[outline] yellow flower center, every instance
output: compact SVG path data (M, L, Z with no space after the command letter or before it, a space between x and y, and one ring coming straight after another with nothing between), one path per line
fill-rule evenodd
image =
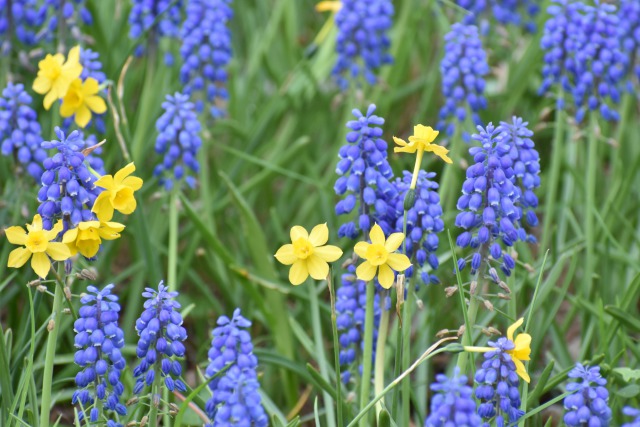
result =
M294 255L299 259L306 259L311 256L314 252L314 248L308 240L301 237L296 240L293 244L294 250Z
M37 231L32 231L28 234L27 239L25 245L30 252L33 253L45 252L48 246L48 242L45 235L45 232L41 230Z
M65 98L65 102L66 102L75 109L78 109L83 103L83 97L81 92L77 90L75 90L71 88L68 92Z
M56 60L52 58L46 58L46 62L43 65L43 70L48 78L51 80L55 80L61 75L62 69L60 65Z
M387 260L389 254L386 248L381 244L371 244L367 249L366 258L372 265L377 266L385 264Z

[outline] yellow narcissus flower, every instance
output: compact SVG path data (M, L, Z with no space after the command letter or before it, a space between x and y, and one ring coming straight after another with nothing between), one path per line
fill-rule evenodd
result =
M103 240L113 240L120 237L119 233L126 227L122 224L114 222L85 221L79 223L77 227L66 232L63 237L63 242L68 246L72 256L79 253L85 257L90 258L94 257L97 253Z
M393 285L394 279L394 270L400 272L407 269L412 265L409 259L405 254L394 253L401 245L405 237L403 233L392 233L386 241L382 227L375 223L370 232L371 243L363 242L356 243L354 250L358 256L365 260L356 270L356 275L360 280L371 281L378 274L378 281L383 288L388 289Z
M335 261L342 256L342 250L336 246L326 245L328 238L328 228L326 224L321 224L314 227L309 235L306 229L300 226L293 226L290 233L292 243L283 245L275 254L276 259L284 265L291 265L289 273L289 280L294 285L298 285L302 283L307 279L309 275L316 280L321 280L326 279L329 272L329 268L328 263Z
M134 192L140 189L143 184L143 180L140 177L130 176L135 170L135 166L133 162L127 165L116 173L115 176L109 175L105 175L99 178L95 183L96 186L104 189L95 200L92 210L97 216L100 222L106 223L113 218L114 209L126 215L131 214L135 209L137 205L134 195Z
M54 55L48 54L44 59L39 62L39 70L36 78L33 84L33 90L37 93L45 95L43 104L46 110L50 109L53 102L65 96L71 84L75 79L79 78L83 68L79 61L80 49L78 45L69 51L68 57L65 63L63 55L59 53Z
M322 12L331 11L331 12L335 13L341 9L342 5L341 1L331 1L327 0L325 1L320 1L320 2L316 4L315 9L317 12Z
M45 279L51 267L51 262L49 257L57 261L63 261L67 259L71 256L69 249L64 243L53 241L62 230L64 225L59 220L51 230L44 230L41 216L37 213L33 219L32 223L26 225L27 231L18 226L13 226L5 229L5 234L9 242L16 245L21 245L25 247L15 249L9 254L8 267L15 268L21 268L31 257L31 267L38 276Z
M107 108L104 100L98 95L99 89L99 83L94 79L90 77L83 82L78 78L73 81L63 99L60 109L60 115L65 118L75 115L74 122L81 128L86 127L92 117L92 113L97 114L105 113Z

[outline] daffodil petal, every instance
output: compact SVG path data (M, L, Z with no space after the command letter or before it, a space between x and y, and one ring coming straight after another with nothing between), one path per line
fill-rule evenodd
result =
M114 189L115 185L114 179L113 176L109 175L104 175L95 181L94 185L98 187L110 190Z
M516 372L525 382L530 383L530 378L522 361L518 360L519 359L512 358L513 361L516 367Z
M366 256L367 250L370 244L366 242L361 241L356 244L354 248L355 253L361 258L366 259Z
M327 246L322 246L314 248L314 254L322 259L327 262L333 262L337 260L342 256L343 252L339 247L331 245L325 245Z
M314 247L318 247L326 244L328 240L329 231L327 226L325 222L325 224L320 224L315 226L311 231L309 235L309 241Z
M63 261L67 259L71 256L69 249L65 243L55 242L50 242L47 247L46 252L51 258L57 261Z
M43 251L38 253L34 253L31 259L31 266L35 273L41 278L46 278L49 271L51 265L48 257Z
M113 217L114 209L109 198L109 194L103 192L97 197L94 203L92 210L97 216L99 220L105 222L110 221Z
M318 256L314 254L307 258L307 268L309 273L313 279L318 280L323 280L327 278L329 272L329 268L328 263Z
M87 106L83 104L77 109L75 116L75 123L81 128L85 128L91 120L92 115L90 110Z
M400 272L404 271L411 266L411 262L409 258L404 254L393 253L388 255L387 264L394 270Z
M40 76L35 79L35 80L32 87L35 92L39 94L44 94L48 92L51 88L51 81L44 77Z
M294 242L299 239L302 238L308 240L309 236L307 231L304 227L300 226L293 226L290 231L290 237L292 242Z
M426 146L426 151L431 151L447 163L452 165L453 161L446 154L450 151L444 147L437 145L433 144Z
M407 153L411 154L416 152L416 148L413 146L408 146L406 147L394 147L394 152L397 153Z
M296 286L302 284L306 280L309 275L309 270L308 272L307 264L305 260L297 260L291 267L289 273L289 279L292 284Z
M45 110L49 110L54 102L59 99L56 91L50 90L45 96L43 101L43 105L45 109Z
M100 248L100 240L86 240L79 243L77 249L83 256L87 258L91 258L95 256L98 252Z
M291 265L299 259L294 255L294 249L292 244L285 244L279 248L275 255L276 259L281 263L285 265Z
M372 265L369 261L365 261L357 267L356 271L356 275L358 279L365 281L371 281L375 276L378 267Z
M17 248L12 251L9 255L8 262L8 267L15 268L19 268L23 266L28 260L32 253L26 248Z
M523 324L524 318L520 318L513 324L508 328L507 333L507 338L512 341L513 341L513 335L516 329L520 327Z
M393 136L393 139L395 143L401 147L405 147L408 145L406 141L400 138ZM397 148L399 148L398 146Z
M128 176L136 170L135 163L131 162L121 169L114 175L114 179L115 183L119 184Z
M523 360L530 360L530 356L531 350L530 346L532 339L531 335L524 333L516 336L514 343L515 347L511 354L516 358Z
M17 226L13 226L5 229L5 234L9 242L16 245L25 245L27 238L27 234L25 230L21 227Z
M63 101L60 107L60 115L64 118L66 118L70 117L74 115L75 111L74 107L68 102L66 102L63 98Z
M385 238L384 233L381 227L377 224L375 224L372 228L369 236L372 244L377 244L384 245L385 243Z
M132 176L128 176L122 181L122 185L123 185L130 188L134 191L135 191L139 190L142 186L143 185L143 181L141 178Z
M403 242L404 238L405 237L403 233L392 233L387 239L384 245L386 250L389 252L393 252L397 250Z
M42 218L39 214L35 214L33 218L29 231L36 231L41 230L43 229L43 225Z
M391 268L387 264L379 265L378 281L382 287L386 289L390 289L394 282L395 277L393 272Z
M90 96L85 99L85 103L88 108L93 112L97 114L102 114L106 112L107 108L105 101L100 96L94 95L96 96Z

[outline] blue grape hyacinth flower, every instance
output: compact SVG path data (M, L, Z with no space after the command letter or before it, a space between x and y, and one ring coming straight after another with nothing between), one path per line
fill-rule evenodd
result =
M334 208L337 215L348 215L355 211L358 221L349 220L341 225L338 231L338 236L356 239L361 236L361 232L367 233L375 223L379 223L386 235L395 227L395 223L389 224L385 219L388 202L397 195L397 191L390 181L393 177L393 172L387 160L387 142L381 138L383 132L380 126L384 123L384 119L373 114L377 106L372 104L368 108L365 116L358 110L354 108L353 113L357 120L349 121L346 126L351 130L346 136L347 144L341 147L339 151L339 161L336 168L336 172L339 176L334 185L335 193L341 197Z
M566 388L568 392L574 392L564 399L564 406L565 410L564 421L566 425L571 427L594 426L598 426L605 427L609 426L612 416L612 412L608 405L609 394L606 387L607 381L601 375L599 366L588 367L578 363L569 373L567 377L578 380L568 384Z
M42 163L47 157L47 153L40 145L42 141L41 130L36 113L31 107L32 97L24 90L24 85L9 83L3 91L0 100L0 151L5 156L12 156L25 167L26 171L35 179L39 180L43 172Z
M0 52L7 56L10 52L14 36L17 41L26 46L32 46L38 43L40 37L38 33L45 20L47 9L45 5L38 4L38 0L0 0Z
M179 292L169 292L166 286L161 281L157 289L146 288L142 295L146 300L144 304L144 310L136 322L135 328L139 336L136 351L139 363L133 371L136 382L133 392L138 395L146 386L151 388L157 375L161 375L165 387L170 391L178 390L182 392L186 392L186 386L181 379L182 368L180 360L185 357L185 347L183 343L187 337L186 329L182 326L183 320L179 310L181 306L176 300Z
M431 402L431 407L430 415L425 419L424 427L480 427L482 424L482 419L476 412L476 403L473 397L473 390L467 383L467 377L459 374L459 369L457 366L451 379L443 374L437 374L435 382L431 384L431 389L434 393Z
M476 385L475 396L481 403L478 408L478 414L485 421L495 420L496 426L504 426L510 423L516 423L525 413L520 409L521 401L519 390L519 379L516 366L511 356L508 352L515 349L515 343L504 336L494 342L489 340L488 345L496 350L484 353L484 360L480 369L476 371L475 378Z
M190 95L196 101L196 109L199 113L204 110L206 99L209 112L215 118L220 117L225 113L221 104L228 99L228 93L225 86L227 81L227 67L232 57L231 34L228 24L233 15L231 0L192 0L187 3L186 17L181 30L182 46L180 50L183 60L183 64L180 71L180 78L184 86L184 93Z
M75 380L78 389L73 393L72 400L73 405L81 404L85 411L80 411L80 421L88 416L90 422L97 422L101 415L97 400L103 401L103 411L109 411L119 415L126 415L126 407L119 401L125 389L120 379L125 364L125 360L122 355L121 351L124 346L124 334L118 325L120 307L117 296L111 293L114 285L110 284L100 290L93 286L87 286L87 294L80 299L82 304L78 313L79 317L74 324L75 338L74 342L77 349L74 356L74 362L83 369L76 375ZM122 425L110 419L108 426L113 427Z
M444 104L440 111L438 128L445 131L449 136L453 136L458 125L470 120L476 125L482 125L478 112L487 108L487 102L484 95L485 85L485 77L489 72L487 57L482 45L478 28L473 25L465 25L457 22L451 27L451 31L445 36L445 54L441 62L440 68L442 76L442 91L444 98Z
M93 220L94 216L91 210L96 199L101 189L95 186L96 177L85 164L85 156L82 152L86 144L80 132L76 130L67 136L59 127L54 130L59 140L46 141L41 144L42 148L55 151L51 156L46 158L43 162L44 171L41 178L42 186L38 193L38 200L40 204L37 211L43 217L43 225L45 229L51 229L52 225L59 219L63 219L64 230L75 228L80 222Z
M376 80L375 72L382 66L394 62L389 52L390 40L387 33L391 27L394 10L391 0L342 0L340 8L335 16L335 21L338 31L336 42L336 50L338 57L332 72L341 88L346 89L351 81L363 77L368 84L374 84Z
M632 417L635 419L633 421L623 424L622 427L640 427L640 409L637 409L629 406L625 406L623 409L623 414L630 417Z
M70 29L73 35L80 34L79 28L80 24L93 25L93 17L86 5L86 0L45 0L45 3L48 8L48 13L49 19L47 25L48 32L45 37L52 40L54 35L60 24L59 19L62 17L65 26Z
M147 36L151 38L150 43L158 43L159 39L164 38L177 38L179 34L179 27L181 20L182 1L166 0L132 0L133 4L129 16L130 29L129 34L130 38L137 39L147 32ZM136 56L141 56L144 51L144 46L138 45L135 51ZM165 55L165 65L171 65L173 61L172 55ZM159 21L154 27L153 24L159 17Z
M168 190L172 189L176 182L184 181L191 188L195 188L196 178L191 174L199 172L199 164L196 156L203 142L199 135L201 128L194 106L187 95L176 93L172 95L167 95L166 100L162 105L164 112L156 122L156 127L159 133L155 145L156 152L164 156L162 162L155 167L154 174L160 178L160 183Z
M627 65L627 89L632 92L635 86L636 89L640 81L640 2L633 0L621 0L619 4L618 14L619 24L619 32L621 40L621 49L629 56L629 62Z
M462 20L466 24L473 24L480 25L484 29L489 26L489 22L483 17L490 14L499 23L505 25L514 25L522 28L527 31L532 33L536 31L535 19L540 10L539 3L535 0L459 0L455 3L470 13Z
M212 392L212 396L207 402L205 408L208 416L212 422L206 427L239 426L263 427L268 425L269 421L261 402L261 397L258 391L260 387L256 371L258 361L253 352L253 346L250 334L247 330L251 325L250 321L241 316L240 309L235 309L231 320L226 316L220 316L212 333L211 347L208 353L209 364L206 370L207 377L212 378L209 382L209 387ZM221 375L213 378L217 374L224 369L226 369Z

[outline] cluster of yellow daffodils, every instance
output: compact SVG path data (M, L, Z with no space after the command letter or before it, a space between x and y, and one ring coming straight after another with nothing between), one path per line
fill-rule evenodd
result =
M39 62L39 70L32 89L37 93L45 95L43 104L46 110L50 109L54 101L62 99L60 113L63 118L74 116L75 123L81 128L86 127L92 117L92 113L99 114L106 112L106 102L98 95L99 89L98 83L94 78L88 77L84 81L80 78L83 68L80 62L80 47L76 46L70 50L66 62L63 55L59 53L54 55L49 54Z
M41 278L46 278L51 266L51 260L58 261L64 261L79 253L87 258L93 258L98 252L103 240L113 240L120 237L120 232L126 227L122 224L111 221L115 210L125 214L131 214L136 208L134 192L140 189L143 183L142 179L131 175L135 170L135 165L130 163L114 175L106 175L97 180L95 185L104 189L95 201L92 211L96 214L97 220L85 221L79 223L77 227L67 230L62 237L61 241L56 241L63 230L63 224L60 219L51 230L44 230L42 219L39 214L35 215L31 224L26 224L26 231L21 227L15 225L4 230L9 243L22 246L14 250L9 254L8 267L15 268L21 268L30 258L33 271Z
M322 224L313 228L310 234L302 226L294 226L290 231L291 244L283 245L275 254L276 259L284 265L291 265L289 280L293 285L298 285L304 282L310 274L314 280L325 280L329 272L328 263L335 261L342 256L342 250L335 246L327 245L328 237L328 229L326 224ZM356 275L360 280L371 281L377 275L379 284L388 290L394 282L394 270L399 272L405 270L411 266L409 258L403 254L394 253L400 246L404 239L404 233L392 233L386 241L384 233L379 225L375 224L370 233L371 243L359 242L354 249L357 255L366 260L356 269Z

